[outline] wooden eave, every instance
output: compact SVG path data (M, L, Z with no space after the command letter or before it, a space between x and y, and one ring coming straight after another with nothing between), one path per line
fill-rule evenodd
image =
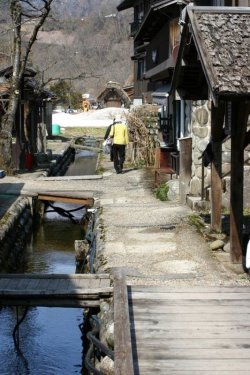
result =
M180 15L180 8L177 4L177 0L173 1L169 1L165 0L165 1L152 5L149 9L147 14L146 14L140 27L137 33L134 38L135 42L139 40L147 41L151 40L153 36L157 34L160 29L168 20L176 18Z
M235 90L226 90L220 87L221 86L217 76L216 69L213 65L211 60L211 56L209 52L204 44L198 21L197 20L196 14L200 13L205 14L237 14L241 15L246 14L250 15L250 8L228 7L195 7L187 6L187 12L189 17L192 36L195 44L207 83L211 93L214 104L217 106L219 97L223 97L226 99L232 98L236 99L244 97L250 97L250 90L247 91L249 92L239 92ZM227 73L225 71L225 76ZM250 83L249 85L249 90L250 88ZM248 63L249 66L249 60Z
M134 61L142 59L145 57L146 57L146 51L138 53L137 53L132 56L131 55L131 60Z
M141 58L144 58L146 55L147 47L151 44L148 42L141 44L135 47L134 48L134 54L135 55L131 56L131 60L137 60Z
M126 10L134 6L135 2L134 0L124 0L124 1L120 3L117 7L117 10L120 11Z
M185 19L185 24L182 31L181 41L178 55L172 80L171 91L172 92L177 89L182 88L183 84L183 77L193 71L193 76L195 72L195 68L197 70L196 74L199 75L201 80L203 75L205 79L215 105L217 106L219 98L222 97L226 99L236 99L244 97L249 97L249 92L240 92L240 90L227 90L223 89L223 77L219 82L216 70L216 66L213 66L211 56L214 55L214 51L209 51L204 42L204 37L202 40L202 35L199 23L195 14L209 15L214 14L240 14L238 15L246 14L250 14L250 8L216 7L201 7L187 6L187 11ZM198 59L196 65L193 61L191 64L188 60L183 64L184 55L188 56L190 43L192 39L197 52ZM187 90L190 94L188 98L195 100L202 99L202 96L196 98L192 97L194 91L191 84ZM223 64L219 67L223 70ZM226 71L224 75L228 75ZM200 94L198 90L197 94Z
M148 42L141 44L135 47L134 50L135 54L138 53L146 51L147 47L151 44Z
M25 79L24 81L23 88L23 92L24 96L32 100L37 99L39 100L51 98L49 99L55 99L55 96L50 92L46 90L42 90L36 93L35 95L35 90L37 86L37 85L36 81L29 79ZM0 98L7 97L9 97L11 86L9 82L3 82L5 83L0 83Z
M3 76L8 79L12 75L13 71L13 66L9 66L1 70L0 71L0 76ZM37 74L36 71L31 68L25 68L24 73L24 77L33 77Z
M189 25L192 30L192 32L191 33L196 47L197 53L198 53L205 77L210 90L209 90L212 95L212 96L214 103L217 103L217 98L213 90L213 88L216 84L215 75L211 65L210 67L208 62L209 60L208 56L207 51L203 50L201 46L202 46L202 41L198 31L198 26L194 16L193 9L189 9L189 7L187 7L187 11L190 21L191 21Z
M153 68L149 70L145 73L145 78L147 79L154 80L165 79L169 78L169 77L173 70L175 65L172 55L171 57L167 59Z
M184 63L183 60L184 56L189 54L191 39L192 35L189 28L189 23L188 14L186 13L184 21L185 21L182 31L180 44L176 62L173 73L172 78L170 93L173 94L176 89L182 98L188 100L196 100L203 99L203 94L201 97L201 93L200 86L197 90L193 86L198 83L197 79L193 79L189 80L189 74L192 73L191 75L196 77L196 78L202 74L204 75L201 64L197 60L196 62L192 61L192 63L188 62Z

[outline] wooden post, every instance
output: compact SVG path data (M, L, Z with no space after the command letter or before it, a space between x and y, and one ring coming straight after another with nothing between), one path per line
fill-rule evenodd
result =
M243 191L244 169L244 144L246 132L248 115L249 115L249 102L243 101L238 101L232 102L232 113L231 136L231 170L230 193L230 247L231 261L234 263L242 263L243 245L242 240L243 218Z
M222 199L222 149L223 129L224 115L225 111L223 102L219 102L218 107L215 107L212 102L211 119L211 132L212 146L213 158L211 166L211 228L216 231L221 231L221 221Z
M204 177L205 175L204 170L205 166L204 168L204 163L202 160L202 174L201 189L201 199L203 202L205 195L205 190L204 192L205 184Z
M189 186L191 178L192 156L192 139L191 137L187 137L185 138L179 139L180 149L180 161L179 180L180 202L183 204L187 203L186 202L187 195L189 192Z

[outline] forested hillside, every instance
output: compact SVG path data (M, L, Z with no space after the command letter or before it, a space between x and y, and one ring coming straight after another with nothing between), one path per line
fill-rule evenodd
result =
M117 12L116 7L121 0L54 0L51 16L44 26L32 51L30 64L39 72L39 77L45 82L58 78L71 78L71 83L82 93L88 92L93 95L98 95L108 80L112 80L125 84L132 72L132 66L130 58L132 50L132 42L129 36L129 22L131 22L131 12ZM10 54L11 38L8 25L7 8L7 1L3 0L0 4L1 23L0 30L0 54ZM32 24L27 23L23 28L28 37ZM80 75L84 78L74 79Z
M93 12L97 14L102 10L113 11L116 7L121 1L119 0L105 0L107 1L99 0L55 0L53 8L57 11L56 12L60 17L62 19L70 17L76 18L79 17L85 17L89 15Z

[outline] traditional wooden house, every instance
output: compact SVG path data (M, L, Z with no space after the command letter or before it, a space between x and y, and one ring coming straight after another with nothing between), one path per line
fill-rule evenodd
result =
M248 144L247 122L249 111L249 0L230 1L208 0L190 2L186 1L124 1L118 6L118 10L134 7L135 22L131 24L134 38L135 81L137 78L136 94L153 102L156 97L161 109L162 150L173 145L176 157L172 159L172 165L179 175L180 198L183 203L189 202L196 203L206 199L210 200L211 210L211 224L213 229L220 230L222 206L231 208L230 222L231 257L234 262L241 262L243 252L242 231L243 209L250 201L246 190L248 170L245 170L245 183L243 183L244 160L249 159L249 154L245 146ZM160 48L151 50L161 28L167 27L168 32L160 42L161 47L172 53L166 61L159 57L162 53ZM157 13L158 8L164 14L168 13L168 20L160 22ZM152 68L148 59L151 55L157 65ZM170 9L175 9L175 13L171 19ZM170 35L176 43L170 44ZM142 65L143 75L138 74ZM170 33L172 23L176 26ZM152 30L154 23L159 26ZM151 85L159 83L159 88ZM179 5L179 17L177 11ZM206 155L209 160L205 160Z
M233 262L241 262L243 254L243 208L246 207L247 196L244 197L244 165L249 161L249 153L246 149L250 139L249 133L250 93L249 37L250 25L250 8L224 7L206 7L188 6L183 17L183 26L180 47L172 83L172 92L178 91L183 99L195 101L192 110L192 137L191 148L187 154L191 162L190 180L188 188L192 196L192 182L204 191L204 179L211 191L211 224L213 229L221 231L221 222L223 187L222 181L224 173L230 174L230 197L229 201L230 213L230 234L231 258ZM211 163L211 169L204 171L204 156L208 156L207 166ZM229 163L229 169L223 171L223 161ZM199 85L193 83L194 77L199 81ZM184 153L180 149L181 159L184 158Z
M107 83L106 87L100 94L97 98L98 103L104 108L105 107L123 107L128 108L130 105L131 101L128 95L124 90L119 83L113 82L111 82L111 81Z
M134 62L134 95L135 99L140 99L144 102L153 103L152 95L154 91L163 86L168 87L167 85L171 82L171 73L174 67L174 62L178 46L179 32L179 27L178 23L181 9L190 1L171 1L167 0L163 1L149 0L125 0L116 8L120 11L133 7L134 9L134 19L131 25L130 35L134 40L134 52L132 58Z
M179 23L182 10L190 1L167 0L163 1L149 0L125 0L116 8L120 11L133 7L134 9L134 19L131 25L131 35L134 39L134 52L132 58L134 62L134 100L143 104L148 103L158 105L160 109L159 126L160 130L159 135L160 146L156 153L156 167L160 170L163 166L165 171L173 172L173 167L178 174L178 138L181 136L188 136L187 132L184 128L184 118L181 114L185 110L187 113L191 111L190 103L185 109L179 98L170 98L169 95L173 73L179 46L181 25Z
M52 134L52 105L51 101L52 97L51 93L45 90L39 90L37 82L35 79L36 72L32 69L26 68L20 92L19 107L16 116L15 126L13 130L12 159L15 169L31 169L33 165L33 155L38 152L46 152L46 138L45 133L49 136ZM4 114L8 105L9 91L9 79L12 73L12 66L10 66L0 71L0 114Z
M134 50L132 58L134 62L134 99L143 103L155 103L161 107L160 126L160 141L166 155L166 147L168 147L171 155L174 150L174 155L173 164L178 165L178 158L176 158L179 148L179 139L187 138L186 144L191 143L188 139L191 135L191 125L192 99L188 100L182 99L177 91L172 96L170 91L173 74L179 49L182 26L182 10L192 1L188 0L124 0L117 7L118 11L134 8L134 19L131 25L131 30L130 34L134 41ZM249 6L250 0L196 0L191 3L200 6ZM197 71L192 73L190 70L190 74L185 76L194 87L203 87L204 75L196 76ZM207 92L200 92L200 100L207 99Z

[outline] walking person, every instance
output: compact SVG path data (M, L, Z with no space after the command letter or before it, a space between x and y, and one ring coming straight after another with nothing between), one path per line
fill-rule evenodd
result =
M116 171L117 174L122 173L123 167L123 166L125 159L126 146L129 142L127 125L121 117L122 116L116 116L115 121L110 131L110 137L113 138L113 155L114 167Z

